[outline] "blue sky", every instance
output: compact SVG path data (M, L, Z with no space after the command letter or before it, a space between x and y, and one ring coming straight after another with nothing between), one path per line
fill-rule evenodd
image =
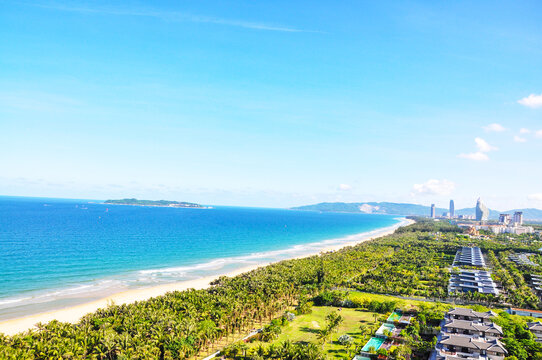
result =
M284 207L323 201L398 201L445 206L452 197L458 207L471 207L480 195L490 208L542 207L542 6L539 2L329 1L292 2L288 1L124 2L0 1L0 194L104 199L131 196L142 198L182 200L213 204Z

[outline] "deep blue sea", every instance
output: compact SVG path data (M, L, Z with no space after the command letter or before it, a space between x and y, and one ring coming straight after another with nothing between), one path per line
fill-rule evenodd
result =
M237 268L313 253L324 247L354 240L349 235L365 233L397 224L402 220L393 216L358 214L309 212L279 209L228 207L216 207L209 209L196 209L110 205L83 200L6 197L0 197L0 320L88 301L122 290L190 279L227 272Z

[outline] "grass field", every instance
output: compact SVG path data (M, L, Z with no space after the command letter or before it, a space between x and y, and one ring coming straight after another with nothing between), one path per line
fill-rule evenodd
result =
M356 343L360 343L363 337L360 330L360 325L364 324L369 326L378 322L382 322L385 317L381 314L355 309L351 309L331 307L320 307L314 306L312 314L299 315L291 322L282 328L282 334L272 343L279 343L288 340L292 342L304 341L318 343L317 334L319 329L326 326L326 316L332 312L338 312L344 319L337 332L332 337L332 343L328 342L324 345L324 349L329 358L343 358L347 353L347 349L337 342L338 337L345 334L350 335ZM251 346L257 346L259 342L253 342Z
M405 306L409 307L416 306L430 306L428 307L436 306L437 303L406 299L402 299L398 297L386 295L374 294L360 292L354 291L350 291L347 299L360 301L358 300L370 301L374 300L379 301L396 301L397 303L396 307L401 308Z

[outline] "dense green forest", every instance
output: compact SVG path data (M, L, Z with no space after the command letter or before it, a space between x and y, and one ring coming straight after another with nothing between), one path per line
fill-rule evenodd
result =
M541 247L539 239L531 237L474 239L460 235L460 229L446 223L421 221L416 224L399 229L395 234L333 252L301 259L283 261L231 278L223 277L216 280L209 289L174 292L148 300L126 305L114 305L87 315L77 324L54 322L42 324L36 329L13 336L0 336L0 359L48 358L133 359L175 359L192 357L210 352L229 342L233 342L250 329L267 325L287 311L298 312L309 311L313 301L322 301L323 306L346 300L328 295L332 289L355 290L372 293L382 293L432 298L446 298L447 270L458 247L465 245L479 245L498 268L497 275L506 290L518 289L491 301L506 301L516 305L538 307L537 301L518 277L524 278L521 272L516 272L501 258L512 251L534 251ZM296 353L298 359L320 359L324 355L309 345L289 344L287 354ZM421 346L430 346L425 341Z

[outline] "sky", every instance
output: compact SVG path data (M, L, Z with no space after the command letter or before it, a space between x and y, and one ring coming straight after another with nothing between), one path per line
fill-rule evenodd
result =
M0 1L0 195L103 199L128 197L189 201L206 204L275 207L286 207L328 201L396 201L445 207L454 198L457 208L472 207L480 196L489 208L501 210L542 206L542 3L535 1L214 1L92 2L32 1Z

